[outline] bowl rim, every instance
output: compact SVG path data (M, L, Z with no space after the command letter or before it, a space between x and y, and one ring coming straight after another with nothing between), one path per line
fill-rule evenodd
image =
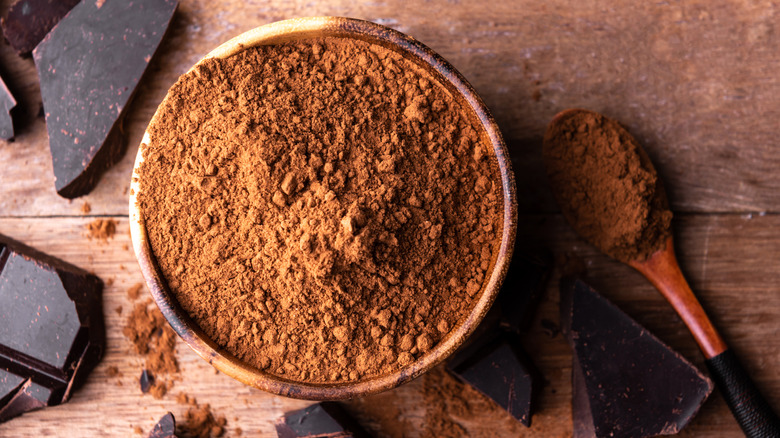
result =
M338 400L375 393L396 387L421 375L443 361L454 352L479 324L493 303L508 269L514 246L517 220L516 186L507 148L497 124L482 100L473 88L459 72L438 54L412 37L376 23L353 18L324 16L297 18L267 24L248 31L222 44L210 52L187 71L191 71L207 59L216 57L225 58L249 47L320 37L349 37L388 47L439 77L441 83L457 92L474 114L484 130L496 159L500 178L503 211L501 240L498 250L494 252L489 279L483 286L471 312L437 345L412 363L396 371L353 382L327 383L312 383L290 380L264 372L240 360L220 347L203 332L171 294L150 247L142 213L137 201L139 186L138 168L143 161L143 149L151 141L147 126L134 163L129 194L129 221L133 248L145 280L155 302L173 329L196 353L220 371L245 384L282 396L314 400ZM168 97L167 93L148 125L154 125Z

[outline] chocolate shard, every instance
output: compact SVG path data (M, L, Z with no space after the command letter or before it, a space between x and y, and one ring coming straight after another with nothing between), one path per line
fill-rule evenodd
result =
M552 256L547 252L523 252L517 251L513 256L508 269L506 278L497 299L497 307L500 311L500 319L501 325L510 330L517 332L527 329L531 322L538 303L547 283L552 265Z
M372 436L364 429L336 402L321 402L300 410L290 412L276 421L275 426L279 438L297 438L301 437L318 438L345 438L349 437L360 438L368 438Z
M126 147L121 130L123 117L139 82L151 59L158 48L178 4L177 0L85 1L78 4L53 28L32 52L39 77L57 191L63 197L74 198L90 192L103 172L120 160Z
M175 429L175 418L171 412L169 412L161 418L151 431L147 438L176 438Z
M101 292L103 285L100 279L74 266L39 252L0 234L0 320L4 322L0 326L0 423L31 410L62 403L68 400L73 389L79 386L101 358L104 342L104 333Z
M11 111L16 106L17 102L4 82L0 77L0 139L9 140L14 137L13 121Z
M573 404L574 437L628 437L637 438L678 433L695 415L713 389L713 383L693 365L654 336L618 308L579 279L568 278L561 281L561 323L563 331L573 349Z
M144 369L141 374L139 381L140 388L143 394L148 393L153 384L155 380L153 375L146 369Z
M11 5L5 17L1 19L4 37L19 55L28 55L54 26L77 4L80 0L19 0Z
M505 331L488 333L457 353L448 364L448 370L462 381L470 385L506 410L526 427L530 426L537 392L541 386L540 375L522 348L517 334Z

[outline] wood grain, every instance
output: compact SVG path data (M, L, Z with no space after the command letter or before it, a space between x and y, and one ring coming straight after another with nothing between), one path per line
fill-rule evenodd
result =
M776 121L780 116L780 84L775 73L780 67L780 37L774 29L780 10L777 2L745 2L737 0L643 3L619 0L602 7L591 1L558 0L543 2L520 0L493 2L489 8L477 2L421 1L354 2L345 0L316 2L292 1L182 0L170 33L150 67L128 115L127 132L128 150L124 160L106 175L93 193L86 197L99 214L125 214L125 186L143 130L168 87L199 58L225 40L258 25L296 16L341 15L372 20L411 34L447 58L473 83L497 118L510 146L518 178L521 212L551 212L557 210L548 191L537 184L542 179L540 145L545 125L556 112L569 107L587 107L623 122L645 147L667 183L673 210L691 212L780 212L780 180L772 174L780 163L780 149L775 147ZM1 72L29 110L20 127L17 143L0 143L0 162L25 163L0 174L5 196L0 199L1 216L75 214L81 201L69 202L54 195L44 125L38 117L40 98L32 60L20 60L4 43L0 47Z
M170 395L160 402L141 394L136 382L142 368L142 359L130 352L130 346L120 333L132 303L126 296L126 289L142 279L128 242L126 217L117 217L119 233L106 243L86 238L86 225L93 217L50 218L0 218L0 232L96 273L101 279L114 281L104 292L104 309L108 330L108 350L102 362L68 404L28 414L0 426L0 436L18 437L127 436L135 424L146 430L168 410L181 415L186 408L175 402L175 395L181 390L214 407L215 412L227 416L230 430L240 426L246 436L274 436L271 422L285 410L305 406L305 402L277 397L244 386L216 372L180 341L177 350L183 374ZM780 227L780 216L708 215L682 215L675 220L678 254L691 285L727 341L738 354L773 406L780 407L780 324L780 302L776 285L780 283L780 236L771 231ZM610 259L577 238L559 215L525 215L520 218L519 250L546 247L554 251L557 262L545 296L523 342L547 381L540 400L540 409L530 430L516 429L525 436L565 436L571 431L570 406L571 352L560 334L551 338L542 325L541 320L559 322L557 283L566 260L579 259L587 269L587 280L633 317L701 368L704 359L682 322L653 286L634 270ZM685 432L685 436L736 437L741 435L723 400L716 392ZM426 407L423 398L424 377L377 399L398 402L411 425L424 425ZM474 436L496 436L507 429L506 417L458 420ZM107 377L106 367L117 366L123 374L119 379ZM369 425L382 426L380 419L364 416ZM408 436L423 436L421 427L411 431ZM120 305L123 309L120 316L114 310Z
M558 321L557 281L565 266L584 265L589 282L650 330L701 367L704 361L693 339L669 305L639 273L598 253L574 235L557 212L541 169L541 138L549 118L566 107L586 107L620 120L644 144L665 182L675 214L675 239L681 268L713 321L775 408L780 408L780 261L780 205L779 148L774 147L780 106L780 35L777 31L778 3L731 0L642 3L629 1L515 0L490 3L431 0L365 2L337 1L182 0L171 29L142 82L126 121L127 155L105 175L91 195L69 202L55 193L37 80L32 60L18 58L5 43L0 43L0 73L20 100L16 141L0 143L0 232L90 270L113 284L105 289L104 312L108 328L108 350L103 361L68 404L24 415L0 426L0 437L54 437L131 436L135 424L147 431L168 409L180 416L185 408L173 400L179 390L194 396L227 417L231 437L238 426L245 436L274 436L271 422L284 411L307 403L263 394L219 374L181 343L177 348L183 371L171 395L160 401L141 395L136 383L142 365L120 333L131 304L125 290L142 279L126 235L127 193L132 164L142 132L169 86L204 54L231 37L259 25L295 16L340 15L372 20L410 34L442 54L470 80L492 110L508 141L517 178L521 216L517 250L544 246L556 254L555 272L524 344L547 380L531 430L508 426L505 418L455 418L472 436L500 436L508 431L525 436L567 436L571 433L570 402L571 353L560 335L551 338L542 327L541 320ZM381 427L384 419L369 415L365 405L400 404L402 419L412 426L407 436L423 436L426 408L423 399L425 380L421 379L375 399L356 401L353 408L370 426ZM720 396L714 393L683 436L736 437L742 435ZM97 216L118 219L121 232L106 243L87 239L84 225ZM123 376L108 378L107 366L118 366ZM91 205L90 217L79 215L84 201ZM2 0L0 13L6 10L10 0Z

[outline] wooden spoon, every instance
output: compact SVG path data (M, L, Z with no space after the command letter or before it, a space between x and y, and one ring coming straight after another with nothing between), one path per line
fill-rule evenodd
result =
M645 259L622 260L645 276L662 294L677 312L689 329L704 354L709 371L745 434L752 438L780 438L780 420L760 393L744 369L715 328L689 286L680 269L674 251L672 238L668 237L658 250ZM578 114L591 114L598 117L603 117L596 113L580 109L570 109L562 112L555 116L548 128L548 133L557 128L565 120ZM619 135L623 138L632 138L619 124L615 123L616 129L623 130ZM590 243L610 255L608 251L592 241ZM548 149L548 134L545 138L545 154ZM646 158L645 152L641 148L636 152ZM666 197L661 188L660 196Z

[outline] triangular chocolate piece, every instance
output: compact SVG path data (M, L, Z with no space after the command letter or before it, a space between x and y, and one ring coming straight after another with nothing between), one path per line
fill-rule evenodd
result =
M91 1L84 0L73 8L48 34L34 50L33 55L38 72L57 192L63 197L74 198L90 192L103 172L118 161L124 153L124 140L121 134L122 119L140 80L163 37L178 4L177 0Z
M639 438L678 433L694 416L713 389L713 383L687 360L662 342L617 307L579 279L564 279L561 283L561 326L574 352L573 369L573 407L574 437L626 437Z

